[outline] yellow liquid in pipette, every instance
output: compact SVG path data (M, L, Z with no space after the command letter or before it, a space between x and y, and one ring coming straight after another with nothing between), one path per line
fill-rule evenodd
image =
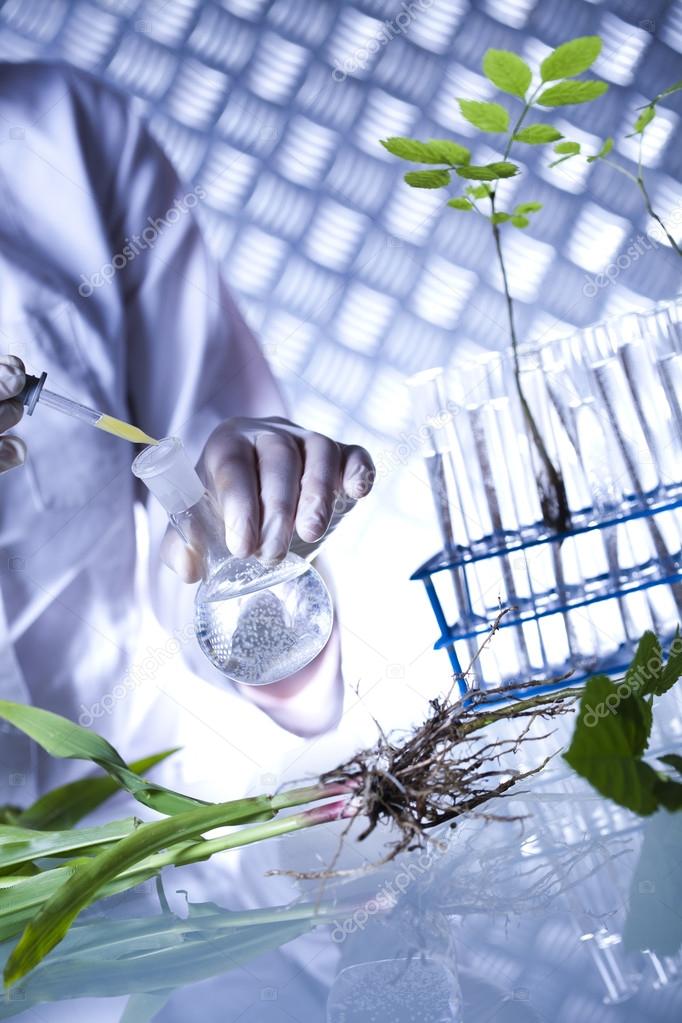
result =
M108 415L102 415L98 421L94 424L96 427L109 433L132 442L148 445L150 444L154 445L158 443L157 439L152 438L140 429L130 424Z

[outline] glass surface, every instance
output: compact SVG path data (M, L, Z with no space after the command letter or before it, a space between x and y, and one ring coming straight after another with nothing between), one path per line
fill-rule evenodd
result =
M502 819L460 818L457 828L432 834L441 842L407 854L372 871L319 882L265 877L266 870L324 868L336 857L335 867L342 870L380 859L387 836L357 845L358 825L342 836L348 822L328 825L253 847L239 865L229 852L208 863L164 871L161 896L153 881L101 903L80 917L63 942L0 1005L0 1017L27 1023L144 1023L182 1023L199 1018L205 1023L412 1023L533 1023L585 1019L593 1023L672 1023L682 1018L682 875L679 862L682 815L662 813L643 820L607 801L563 767L549 768L507 797L487 804L486 810ZM651 754L680 747L680 707L670 692L657 739ZM557 734L524 750L533 763L567 739L572 722L559 721ZM0 964L13 946L11 941L0 944Z

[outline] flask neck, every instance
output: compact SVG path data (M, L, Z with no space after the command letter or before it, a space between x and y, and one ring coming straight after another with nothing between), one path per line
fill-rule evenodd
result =
M204 582L209 581L223 564L232 556L225 542L225 532L221 514L215 499L205 490L202 497L189 508L170 515L170 520L185 543L201 559L201 577Z

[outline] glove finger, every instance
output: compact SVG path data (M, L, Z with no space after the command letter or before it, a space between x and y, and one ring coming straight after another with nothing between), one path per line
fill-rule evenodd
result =
M0 473L6 472L25 463L26 455L26 446L22 439L18 437L9 435L0 437Z
M0 355L0 400L16 397L23 389L25 385L25 375L24 364L18 357L11 355Z

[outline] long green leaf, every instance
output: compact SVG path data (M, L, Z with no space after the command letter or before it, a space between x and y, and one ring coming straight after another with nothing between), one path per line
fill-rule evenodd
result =
M12 867L41 858L46 858L71 853L81 853L122 838L133 832L140 823L135 817L125 819L94 827L56 831L35 831L24 828L11 826L0 826L0 868Z
M30 806L14 816L13 823L28 828L40 830L46 829L55 830L70 828L96 809L109 798L123 787L117 778L106 774L76 780L54 789L42 796ZM131 763L129 769L138 775L142 775L176 752L178 748L173 748L146 757Z
M36 707L0 700L0 719L4 719L28 735L52 756L65 759L83 759L97 764L133 795L141 803L161 813L175 814L200 806L212 805L204 801L184 795L146 781L131 770L115 748L106 740L95 733L55 713Z
M164 820L142 825L132 834L122 839L113 847L79 865L65 884L61 885L36 916L31 920L8 961L5 971L5 984L10 985L31 970L65 935L71 923L85 906L89 904L106 883L152 854L177 843L199 839L206 831L240 822L249 817L261 819L275 816L270 797L260 796L193 809Z

